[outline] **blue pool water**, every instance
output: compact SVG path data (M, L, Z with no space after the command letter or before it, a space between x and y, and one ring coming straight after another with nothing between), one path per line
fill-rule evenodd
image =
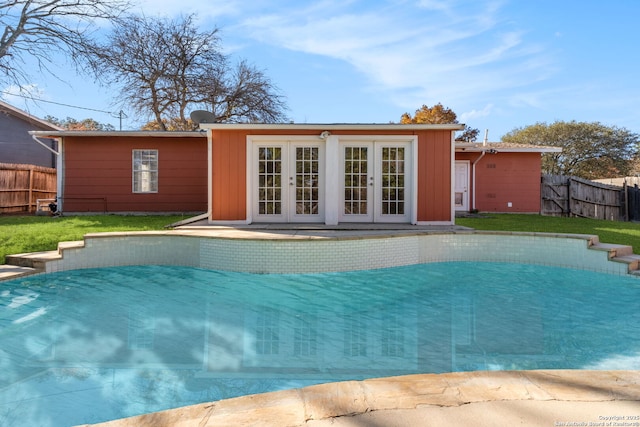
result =
M257 275L179 267L149 266L80 270L0 282L0 425L65 426L97 422L207 401L333 381L408 374L491 369L640 369L640 283L639 279L533 265L458 262L430 264L357 272L298 275Z

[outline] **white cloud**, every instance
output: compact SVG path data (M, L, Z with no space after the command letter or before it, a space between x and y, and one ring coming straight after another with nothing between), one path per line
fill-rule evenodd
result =
M446 11L450 10L451 4L452 2L445 0L421 0L417 2L417 7L428 10Z
M494 107L494 104L488 104L480 110L476 110L476 109L469 111L461 113L458 118L460 122L464 122L476 120L490 115Z
M138 7L132 12L142 12L147 15L172 16L195 14L199 18L203 20L208 19L214 19L228 15L235 15L241 13L246 6L246 2L242 2L235 0L211 0L204 2L201 0L182 0L178 1L172 0L138 0Z
M25 107L30 101L34 101L46 99L46 95L44 90L37 85L39 84L31 83L33 84L21 85L23 86L11 85L7 86L2 89L1 98L7 103L22 109L25 109Z
M501 22L499 3L486 3L470 7L468 3L457 11L454 4L430 0L418 2L417 7L404 2L390 7L371 6L379 3L358 4L358 10L339 2L325 1L315 5L296 9L290 5L287 9L247 18L242 24L249 36L258 41L290 50L329 57L347 62L366 77L368 86L389 94L398 104L406 108L427 103L442 102L446 104L455 103L474 97L481 99L497 92L528 85L548 75L550 69L545 51L539 46L527 44L524 32Z

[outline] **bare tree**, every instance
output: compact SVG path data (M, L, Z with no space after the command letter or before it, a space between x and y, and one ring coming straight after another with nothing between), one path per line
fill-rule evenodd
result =
M229 57L221 53L218 29L202 32L195 27L193 15L174 20L136 16L130 16L120 21L104 43L94 45L90 55L92 69L101 81L120 86L120 98L139 114L152 118L156 125L146 124L147 128L157 127L160 131L180 127L193 128L188 116L190 110L207 109L214 113L218 121L235 121L260 120L272 122L284 120L285 104L277 89L263 73L242 61L234 68Z
M286 106L282 98L275 93L275 88L268 77L260 70L252 66L245 61L240 61L235 68L230 67L223 69L217 80L206 78L201 81L201 89L205 97L202 102L215 116L217 122L280 122L286 119L284 113Z
M33 71L26 69L29 57L36 60L39 72L45 71L56 76L55 71L51 70L52 58L56 53L63 52L75 58L84 51L84 46L89 42L97 20L114 20L130 6L128 0L0 0L0 80L20 86L28 81Z

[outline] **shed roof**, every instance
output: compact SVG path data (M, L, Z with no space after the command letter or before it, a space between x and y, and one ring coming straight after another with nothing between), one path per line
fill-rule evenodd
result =
M44 120L32 115L29 113L13 106L5 102L0 101L0 112L9 114L25 122L35 125L53 130L62 130L62 128Z
M383 130L387 131L406 130L449 130L456 131L465 129L465 125L453 123L449 124L407 124L389 123L385 124L375 123L316 123L308 124L286 123L267 124L261 123L202 123L198 126L202 129L229 130L307 130L329 131L350 130L361 130L370 131Z
M498 152L527 152L550 153L557 153L562 152L562 148L550 146L511 143L499 142L488 142L484 143L482 142L466 143L456 142L455 149L458 152L481 152L490 150L494 150Z
M72 131L64 130L58 131L30 131L29 134L39 137L50 138L55 138L68 136L81 137L113 137L117 136L136 137L194 137L206 138L206 133L201 131L82 131L76 130Z

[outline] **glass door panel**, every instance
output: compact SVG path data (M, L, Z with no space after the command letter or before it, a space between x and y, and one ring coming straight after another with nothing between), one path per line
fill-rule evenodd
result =
M377 169L375 177L376 197L376 203L374 215L374 222L405 222L410 221L410 212L409 201L410 197L409 186L409 164L408 152L410 145L405 143L396 143L398 144L380 142L375 145L377 158L376 165Z
M372 197L373 177L371 168L372 144L349 145L343 147L342 167L344 183L344 191L340 215L340 219L346 221L358 221L369 222L373 220L372 211Z
M283 212L283 190L282 186L283 170L283 148L276 146L261 146L257 148L257 209L256 213L260 216L267 216L274 217L281 216Z
M384 215L403 215L405 211L404 178L404 147L382 147L381 172L382 197L381 202L381 213Z
M292 165L296 173L290 177L290 186L294 187L292 206L294 210L291 216L310 215L320 215L321 211L320 206L320 148L317 146L295 146L295 165Z

